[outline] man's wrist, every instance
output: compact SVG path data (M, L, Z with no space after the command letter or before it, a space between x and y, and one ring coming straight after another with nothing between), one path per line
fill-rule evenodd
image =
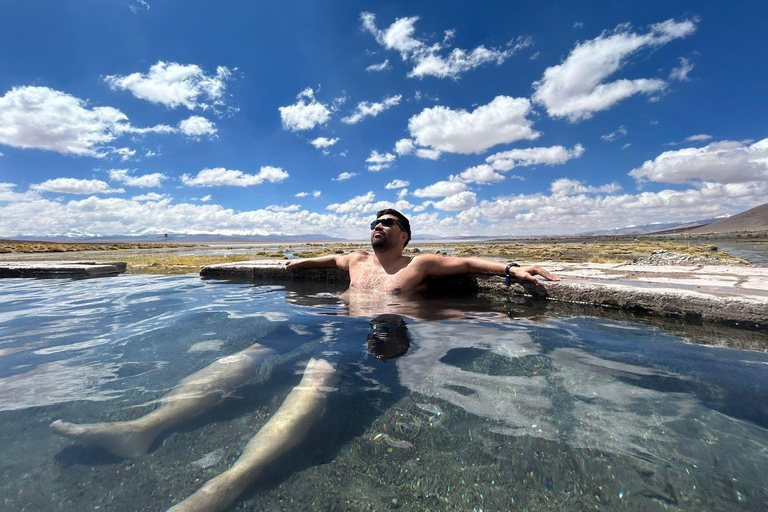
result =
M510 287L511 281L510 269L513 267L520 267L520 265L516 263L512 262L506 266L505 271L506 278L505 285Z

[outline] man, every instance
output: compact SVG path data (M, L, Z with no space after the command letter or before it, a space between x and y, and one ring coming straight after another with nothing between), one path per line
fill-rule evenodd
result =
M398 293L415 290L427 277L474 273L507 276L521 280L537 282L534 276L539 275L550 281L559 281L559 279L537 265L522 267L477 257L444 257L433 254L425 254L414 257L404 256L403 251L411 238L410 223L404 215L393 209L385 209L378 212L375 221L371 223L371 243L374 253L373 255L360 251L345 255L335 255L299 260L288 261L286 269L290 271L303 268L334 267L350 271L350 290Z

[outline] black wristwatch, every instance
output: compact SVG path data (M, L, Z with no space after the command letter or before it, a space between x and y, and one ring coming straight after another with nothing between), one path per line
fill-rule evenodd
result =
M515 267L520 267L520 265L516 263L513 262L508 264L505 269L506 279L505 284L507 287L510 286L511 282L510 268Z

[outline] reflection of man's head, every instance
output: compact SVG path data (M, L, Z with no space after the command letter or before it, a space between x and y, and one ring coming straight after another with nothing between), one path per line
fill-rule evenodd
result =
M368 335L367 342L367 349L370 356L385 361L404 355L408 350L410 346L410 340L406 324L404 320L401 316L394 314L383 314L373 318L370 322L373 331Z

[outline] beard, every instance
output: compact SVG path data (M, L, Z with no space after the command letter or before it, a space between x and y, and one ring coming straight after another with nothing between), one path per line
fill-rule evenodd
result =
M374 250L379 250L386 251L392 248L394 244L392 239L388 237L386 233L382 232L380 237L373 236L379 232L376 232L371 235L371 244Z

